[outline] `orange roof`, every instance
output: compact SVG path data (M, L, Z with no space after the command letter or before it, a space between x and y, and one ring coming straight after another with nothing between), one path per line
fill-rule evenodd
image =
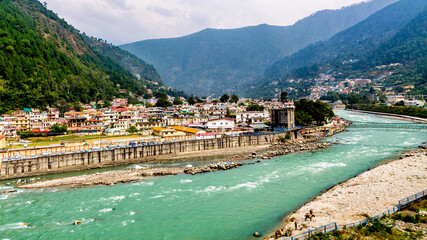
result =
M187 127L177 126L173 126L171 127L170 128L181 131Z
M197 133L201 131L203 131L203 130L192 128L187 128L181 131L192 133Z
M5 135L0 135L0 139L2 139L6 137Z

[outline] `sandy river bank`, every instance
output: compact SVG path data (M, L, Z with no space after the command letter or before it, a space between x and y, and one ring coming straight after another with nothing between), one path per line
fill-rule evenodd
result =
M416 150L409 153L405 153L400 159L394 160L374 168L335 186L324 193L319 195L312 200L301 207L284 219L280 230L284 232L288 229L292 229L293 235L334 222L340 225L348 224L358 221L364 220L369 216L374 216L398 204L399 200L424 190L427 189L427 150ZM305 215L310 212L311 208L315 217L311 220L305 220ZM295 231L295 220L302 229ZM266 239L274 239L273 233L269 235Z

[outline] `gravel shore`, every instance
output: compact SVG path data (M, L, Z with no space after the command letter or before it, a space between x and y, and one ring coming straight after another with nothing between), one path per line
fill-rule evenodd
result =
M273 157L307 150L312 151L317 149L330 147L331 143L321 143L315 142L320 138L313 138L309 140L299 140L289 141L285 143L274 143L273 145L228 149L225 151L211 151L190 153L180 156L166 158L162 159L156 158L155 163L196 162L202 165L197 167L189 166L171 167L166 165L163 167L151 167L117 170L104 172L50 180L37 182L31 182L27 184L23 181L18 180L20 188L28 189L56 187L71 187L76 188L85 187L93 185L112 185L120 183L135 182L154 177L161 176L183 174L197 174L222 170L227 170L247 164L253 164L261 161L256 159L267 160ZM254 160L254 162L242 164L241 160Z
M331 223L335 222L339 225L349 224L354 222L364 220L368 217L375 216L389 209L398 204L399 200L424 190L427 189L427 150L417 150L410 153L407 153L401 158L376 167L342 183L339 184L313 199L285 218L282 225L281 230L293 229L293 235ZM305 220L305 215L310 212L311 208L315 217L311 220ZM299 225L304 227L300 230L295 231L295 220ZM274 239L273 235L266 239Z

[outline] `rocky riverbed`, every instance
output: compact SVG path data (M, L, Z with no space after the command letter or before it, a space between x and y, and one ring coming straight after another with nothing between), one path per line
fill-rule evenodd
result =
M316 141L322 138L312 138L310 139L304 139L281 142L276 142L266 148L251 148L252 152L248 152L248 148L242 153L238 152L220 161L208 160L210 163L195 167L191 166L175 167L169 167L165 165L164 167L152 167L128 169L110 171L104 172L50 180L36 179L28 181L18 180L8 184L14 184L21 188L28 189L58 187L66 187L79 188L94 185L111 185L123 183L136 182L149 178L161 176L183 174L200 174L218 171L228 170L245 165L255 164L269 159L273 157L279 156L301 151L312 151L329 147L333 143L320 143ZM253 160L255 161L242 163L242 160Z
M339 225L342 225L364 220L377 215L397 205L400 200L414 194L427 189L427 151L425 146L420 146L420 149L403 154L401 158L376 167L342 183L337 185L326 192L318 196L288 216L284 219L281 228L277 230L278 235L287 232L292 232L293 235L335 222ZM314 217L310 220L305 217L311 210ZM265 239L276 239L275 234ZM294 229L297 224L297 230Z

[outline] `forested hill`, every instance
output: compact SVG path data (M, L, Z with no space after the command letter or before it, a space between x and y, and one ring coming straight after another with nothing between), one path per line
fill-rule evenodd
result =
M374 50L383 43L394 37L397 32L404 26L410 22L416 15L420 13L427 4L427 0L402 0L388 6L372 15L368 18L352 27L337 34L325 41L310 45L294 54L277 62L267 69L263 78L249 91L251 96L271 96L275 94L277 89L285 88L290 86L297 87L287 80L301 78L310 78L321 71L325 71L325 68L319 68L323 61L329 64L334 62L333 58L337 60L359 59L359 56ZM335 57L339 56L345 56L345 59ZM300 85L299 87L305 88L309 87ZM262 91L254 91L258 89L262 89Z
M85 103L101 100L108 101L115 97L127 97L131 93L136 96L146 94L147 89L143 81L138 81L137 77L114 61L86 43L82 35L70 25L36 0L1 0L0 5L0 113L24 107L31 107L44 108L48 106L55 106L63 108L79 102ZM164 91L160 81L154 70L150 70L146 75L141 77L148 80L159 82L156 90Z
M163 84L161 77L153 66L148 64L134 55L118 47L108 43L104 40L95 38L87 35L84 32L82 35L84 40L94 49L103 55L109 57L114 61L118 63L124 68L129 71L135 76L141 80L145 85L153 85Z
M190 92L205 95L214 94L218 95L227 91L234 92L239 85L244 85L262 76L266 67L283 57L293 53L311 43L327 39L336 33L354 25L380 9L396 1L397 0L375 0L336 10L324 10L310 16L288 27L284 27L265 25L228 30L206 29L200 32L180 38L149 40L123 45L121 47L152 64L156 67L167 85Z
M378 66L393 73L385 78L383 85L386 88L392 88L396 93L401 93L406 86L414 86L410 93L413 94L427 94L427 5L421 13L414 18L389 40L381 44L372 51L366 52L352 53L351 57L357 56L359 61L349 64L342 64L345 60L349 59L350 55L344 55L332 60L326 61L319 66L319 69L333 69L345 76L353 76L357 77L374 76L379 73ZM385 66L395 65L392 67L385 67Z

